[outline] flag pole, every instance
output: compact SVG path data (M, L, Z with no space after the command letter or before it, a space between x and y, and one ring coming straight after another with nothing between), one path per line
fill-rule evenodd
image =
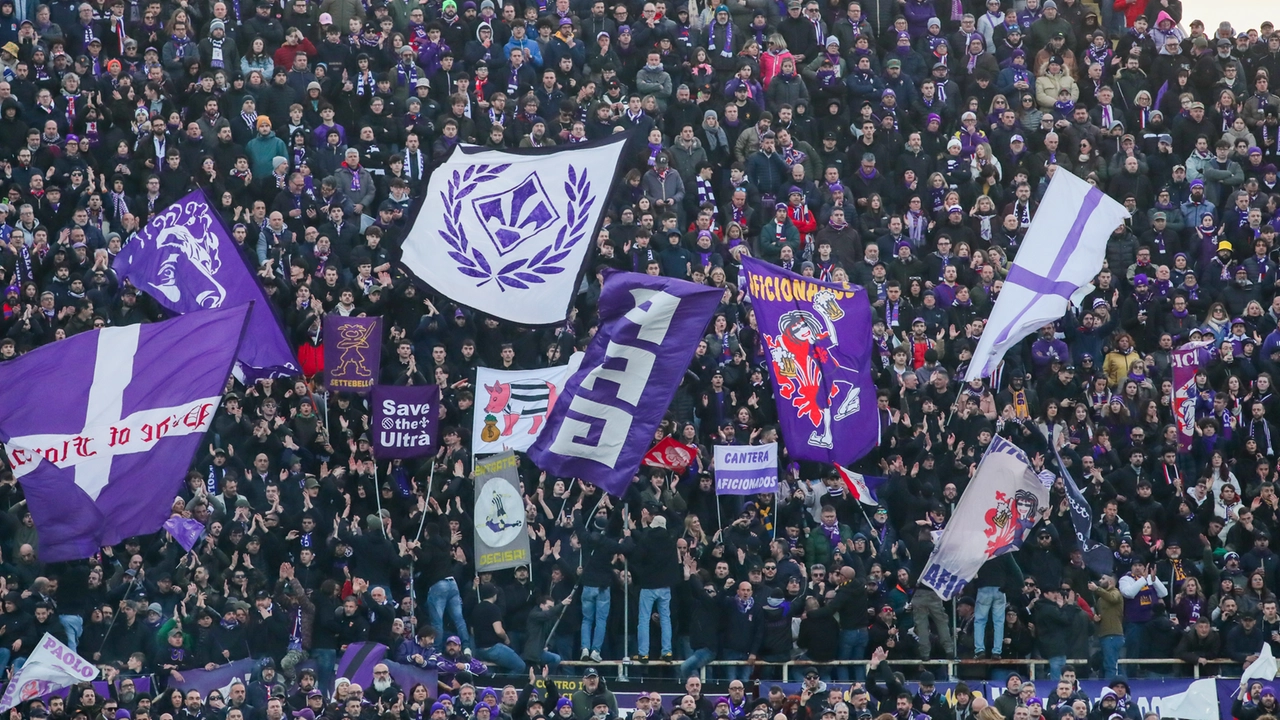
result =
M629 628L626 627L626 622L629 617L629 597L630 585L633 578L630 577L629 566L626 554L624 554L623 559L625 578L623 585L624 616L624 625L623 638L624 648L623 659L629 658ZM624 510L623 519L624 527L628 527L631 521L629 514L629 504L624 504ZM625 673L626 666L624 664L621 669Z
M780 496L780 491L778 487L775 487L775 502L773 507L772 540L776 540L779 521L778 512L779 514Z
M716 489L714 487L714 480L713 483L713 494L715 505L717 512L717 522L718 532L724 529L721 512L721 500Z
M382 509L380 499L380 489L378 477L378 464L376 460L374 462L374 487L375 499L377 507L379 524L385 538L389 539L387 532L385 523L383 522Z
M434 457L431 462L431 469L426 493L424 495L424 508L417 533L413 539L416 541L420 539L425 523L425 518L429 505L430 495L433 488L433 484L435 468Z

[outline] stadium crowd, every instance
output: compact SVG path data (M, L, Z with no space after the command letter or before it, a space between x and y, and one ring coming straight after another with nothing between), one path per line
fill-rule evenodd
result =
M571 698L486 688L566 660L631 660L646 673L683 681L711 662L731 693L713 705L694 677L679 708L646 707L642 716L712 718L892 716L996 720L975 698L932 695L932 674L900 666L924 685L914 707L890 664L930 658L1047 659L1050 684L1041 697L1015 674L994 709L1004 718L1139 719L1122 682L1093 709L1074 680L1155 671L1118 659L1173 658L1229 675L1249 665L1266 642L1280 653L1277 456L1280 445L1280 280L1278 146L1280 34L1270 22L1246 31L1182 16L1181 0L734 0L729 4L586 0L107 0L0 3L0 287L5 287L0 361L89 329L162 320L157 303L115 277L112 260L140 225L190 190L203 187L275 306L307 378L229 385L210 434L173 509L208 526L192 553L164 533L129 540L83 562L48 564L13 472L0 471L0 664L18 668L47 631L105 668L120 692L22 705L21 716L198 720L527 718L616 717L617 703L594 669ZM474 571L471 437L476 369L559 366L591 338L602 267L677 277L724 288L723 300L662 427L696 457L683 474L643 467L623 498L605 496L589 483L521 467L531 565L491 574ZM526 327L480 315L418 287L398 267L402 244L432 169L461 141L493 148L542 148L587 142L633 132L574 310L560 327ZM872 298L881 446L854 469L887 478L874 508L855 501L833 468L781 459L781 490L746 500L714 495L710 447L776 441L778 412L750 302L737 284L742 253L821 279L864 285ZM1072 172L1124 203L1133 215L1108 238L1105 266L1078 307L1010 352L990 381L960 381L1049 180ZM916 579L993 436L1012 440L1057 475L1049 505L1018 552L988 562L953 604ZM439 385L443 392L441 449L426 462L374 462L364 397L322 390L322 319L328 313L385 317L382 383ZM437 688L399 688L380 670L365 689L335 679L335 663L351 643L383 642L398 662L436 668L449 701L432 702ZM1214 355L1194 376L1194 446L1180 454L1171 409L1173 348L1210 339ZM262 662L254 682L211 695L134 692L134 677L181 681L182 673L247 658ZM798 705L776 695L744 701L744 681L780 670L757 662L811 664ZM1069 471L1089 502L1106 572L1086 561L1072 525L1062 474ZM1276 713L1273 690L1255 687L1238 709L1243 720ZM823 683L853 678L869 688L837 706Z

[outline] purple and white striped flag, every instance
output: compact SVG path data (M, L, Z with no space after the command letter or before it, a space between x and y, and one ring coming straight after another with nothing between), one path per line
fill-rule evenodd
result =
M1056 172L1033 220L991 313L966 374L965 382L989 376L1006 352L1033 331L1064 316L1074 293L1092 280L1101 269L1109 236L1130 214L1122 205L1104 194L1101 190L1068 172Z

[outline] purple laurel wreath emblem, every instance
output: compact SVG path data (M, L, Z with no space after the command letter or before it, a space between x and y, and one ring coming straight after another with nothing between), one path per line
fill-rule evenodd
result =
M525 290L532 285L546 282L546 277L564 272L560 264L587 234L586 221L596 198L590 197L591 186L585 170L578 172L570 165L564 188L568 201L564 221L553 243L527 258L515 260L497 269L477 244L469 241L462 230L462 201L488 183L500 178L510 164L471 166L464 171L454 170L446 191L442 193L445 226L439 233L450 249L447 254L458 264L458 271L477 280L477 288L493 280L502 292L509 288ZM475 198L471 204L500 257L510 252L526 239L554 224L559 218L535 173L531 174L511 190Z

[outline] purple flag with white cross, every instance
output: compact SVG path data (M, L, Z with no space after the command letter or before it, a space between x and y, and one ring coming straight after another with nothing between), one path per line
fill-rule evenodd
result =
M179 314L205 309L254 303L248 332L237 360L237 373L250 383L262 378L301 374L299 365L268 300L233 239L209 204L202 190L197 189L153 217L120 252L112 266L120 279L127 280L166 309Z
M579 369L568 378L563 392L550 411L544 429L527 453L541 469L557 475L584 478L618 497L625 492L650 445L656 429L669 406L701 338L723 294L721 290L675 279L614 271L606 274L599 302L599 328L586 351Z
M48 562L85 558L128 537L157 531L171 514L171 502L182 487L186 470L216 411L250 315L250 304L191 313L160 323L107 328L83 333L0 364L0 437L15 475L20 479L40 538L41 560Z

